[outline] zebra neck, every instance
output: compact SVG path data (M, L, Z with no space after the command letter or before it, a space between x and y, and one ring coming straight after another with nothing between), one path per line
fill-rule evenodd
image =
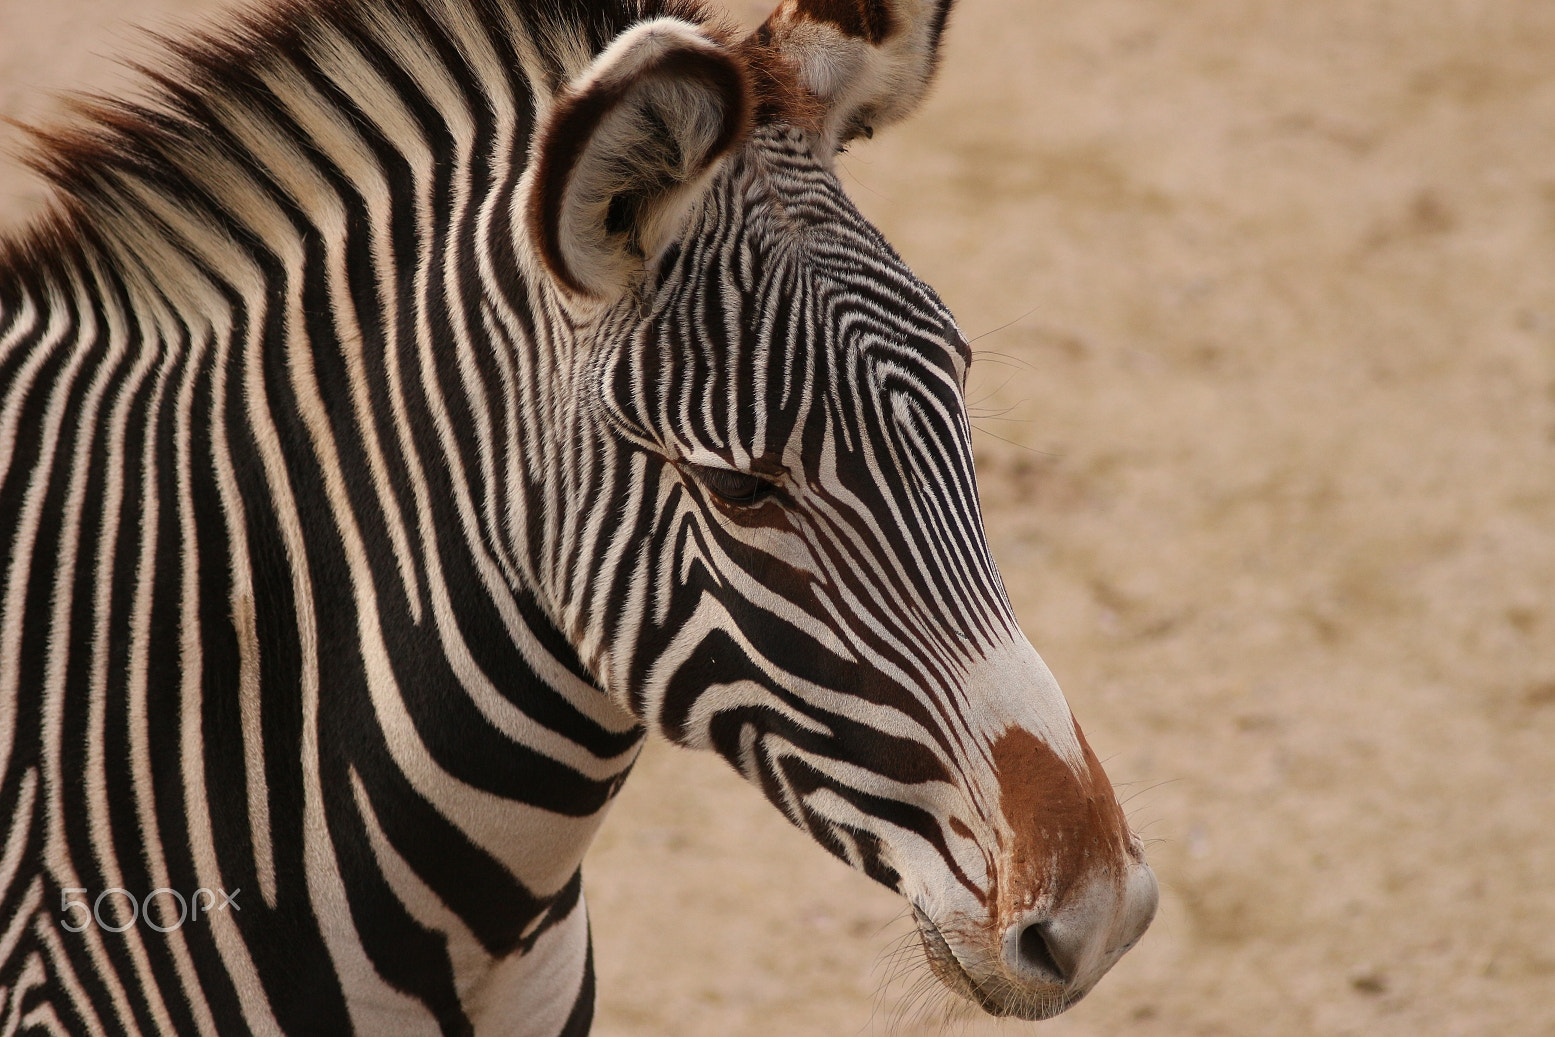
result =
M16 449L24 416L62 399L60 443L78 450L85 478L109 478L155 517L136 552L108 558L93 580L145 588L147 614L180 616L141 661L151 686L176 686L180 644L198 643L204 623L224 647L196 665L212 695L230 695L229 727L206 725L201 736L247 763L247 776L213 813L248 817L252 859L221 868L251 877L268 904L286 899L289 873L327 859L315 846L296 859L281 844L305 839L270 815L271 802L292 789L310 812L300 832L345 832L378 857L428 836L382 825L418 801L518 883L513 919L562 891L636 751L641 730L591 683L547 605L581 527L572 490L589 474L574 470L576 358L566 320L536 283L511 216L537 108L595 43L560 20L537 26L530 8L502 8L506 23L454 18L451 1L401 4L393 18L352 2L289 11L270 42L185 50L182 66L144 107L99 112L97 131L52 141L52 171L65 197L59 216L0 256L0 491L22 500L33 458ZM305 734L302 774L279 774L264 749L272 712ZM163 584L135 559L175 559ZM568 772L566 780L545 782L550 765ZM112 438L135 422L128 448Z

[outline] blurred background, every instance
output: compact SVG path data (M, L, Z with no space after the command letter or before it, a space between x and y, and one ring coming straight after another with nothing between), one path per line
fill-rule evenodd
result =
M849 192L956 313L978 352L971 387L983 503L991 542L1024 628L1052 667L1145 838L1164 890L1156 925L1083 1004L1049 1024L1002 1023L956 1011L947 1032L968 1035L1555 1035L1555 3L1530 0L961 0L936 90L918 118L855 148L840 164ZM939 1034L947 1014L916 962L900 899L827 856L717 760L651 744L585 867L599 962L601 1036ZM59 111L58 90L122 84L112 56L149 53L130 25L220 24L210 0L0 0L0 114L34 120ZM41 204L42 191L13 159L20 135L1 130L0 221L11 226ZM732 13L752 23L765 12L740 0Z

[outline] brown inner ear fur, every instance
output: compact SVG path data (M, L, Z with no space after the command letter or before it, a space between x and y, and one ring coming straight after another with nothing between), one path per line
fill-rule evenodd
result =
M679 47L623 82L597 82L582 92L560 100L538 153L536 174L538 187L531 200L529 218L541 254L554 276L575 293L590 294L569 268L561 247L561 223L566 190L577 165L599 125L637 89L651 79L699 83L718 99L726 115L720 132L693 175L702 172L748 134L753 119L753 93L745 62L731 54ZM672 182L644 182L633 191L639 198L666 193L678 185Z

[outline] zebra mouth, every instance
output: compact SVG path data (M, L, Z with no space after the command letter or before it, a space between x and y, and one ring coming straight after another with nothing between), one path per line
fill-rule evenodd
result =
M914 904L913 913L930 968L945 986L996 1017L1013 1017L1034 1021L1046 1019L1060 1014L1083 997L1083 993L1071 996L1060 988L1045 985L1038 990L996 974L989 980L980 981L963 966L936 924Z

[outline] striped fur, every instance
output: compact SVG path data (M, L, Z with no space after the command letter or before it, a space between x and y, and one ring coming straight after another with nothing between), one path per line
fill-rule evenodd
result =
M847 201L830 166L834 147L870 118L879 83L830 98L809 79L819 45L800 2L743 42L674 0L345 0L284 5L223 38L181 45L143 104L97 103L76 129L47 137L42 161L61 189L56 214L0 255L0 805L0 1029L79 1034L585 1034L593 1012L593 982L579 862L648 730L719 752L827 849L910 898L934 968L955 988L997 1013L1048 1015L1080 997L1145 924L1140 850L1051 678L1018 629L981 531L962 386L970 354L949 313ZM904 4L856 41L888 83L929 77L947 5ZM117 934L62 906L112 890L237 891L236 905L172 927L172 897ZM1020 951L1032 932L1102 911L1107 937L1070 961Z

